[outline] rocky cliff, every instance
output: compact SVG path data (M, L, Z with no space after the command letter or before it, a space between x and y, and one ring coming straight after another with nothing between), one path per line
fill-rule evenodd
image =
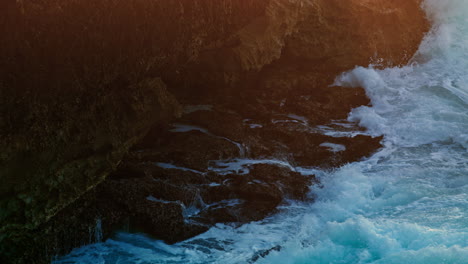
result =
M0 143L2 151L0 155L0 252L2 263L39 263L54 255L91 241L86 234L97 218L103 219L107 235L129 218L135 227L171 242L201 232L215 222L243 222L258 219L270 213L285 198L306 199L307 187L314 179L298 175L291 166L316 166L329 168L367 156L379 146L378 140L369 137L341 138L326 136L316 129L345 118L351 108L368 103L363 91L328 87L338 74L357 65L367 66L370 62L380 66L402 65L408 62L429 27L418 0L249 0L245 1L227 0L126 1L56 0L22 1L7 0L0 3ZM282 161L287 163L261 162L240 165L241 170L225 170L227 163L240 160ZM194 206L200 213L191 216L197 225L186 226L184 208ZM232 200L242 201L217 208L194 203L194 194L205 203L218 204ZM171 237L154 226L170 226L178 235ZM44 250L42 243L55 242ZM75 219L66 224L60 224L63 219ZM347 150L337 151L336 146L342 146ZM75 236L66 234L76 228ZM105 202L112 197L116 203ZM241 181L235 175L245 175Z

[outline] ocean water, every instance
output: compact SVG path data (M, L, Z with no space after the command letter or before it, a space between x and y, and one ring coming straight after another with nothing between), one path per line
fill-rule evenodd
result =
M352 88L358 86L364 87L372 102L372 107L365 106L354 109L349 116L349 120L367 128L371 135L385 135L384 148L367 160L346 165L332 172L315 171L323 186L311 186L311 194L317 200L313 203L290 202L281 207L280 212L264 220L247 224L237 228L227 225L218 225L207 232L191 239L174 245L168 245L140 234L120 233L104 242L76 249L70 254L55 261L56 264L75 263L93 264L156 263L285 263L363 263L386 264L394 263L429 264L468 264L468 4L467 0L427 0L424 6L434 25L409 66L379 70L372 67L354 69L337 77L336 84ZM304 169L296 168L305 173L312 173Z

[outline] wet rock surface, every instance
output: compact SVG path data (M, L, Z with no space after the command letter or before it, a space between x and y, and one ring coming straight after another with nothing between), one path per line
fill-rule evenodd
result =
M167 127L156 126L137 144L129 152L115 171L94 189L83 196L76 202L64 210L39 230L47 230L48 236L38 235L31 245L46 241L54 246L48 249L61 255L75 247L111 237L115 231L142 232L168 243L175 243L204 232L217 223L236 225L262 219L274 213L278 206L293 201L313 201L313 194L309 193L310 186L318 183L313 170L330 170L346 163L356 161L370 155L380 147L381 138L371 138L353 124L341 119L324 124L293 114L287 109L282 112L275 110L260 113L246 112L242 109L227 108L228 105L192 105L184 107L184 115ZM335 112L333 116L344 118L341 114ZM359 91L346 90L353 94ZM31 255L43 254L34 251ZM246 107L250 107L249 102L245 102Z
M291 200L314 200L308 188L317 181L311 170L315 169L326 170L367 157L379 148L381 139L361 134L354 124L341 120L341 126L343 135L326 135L327 128L302 116L278 112L252 113L245 117L239 110L216 105L185 106L185 114L168 128L154 127L146 137L129 152L118 169L97 188L97 205L102 204L100 218L107 228L125 225L128 231L141 231L170 243L180 241L205 231L211 226L218 223L239 224L263 219L275 211L278 205ZM115 207L109 211L104 208L110 203ZM328 127L336 132L340 129ZM109 212L111 216L101 212Z

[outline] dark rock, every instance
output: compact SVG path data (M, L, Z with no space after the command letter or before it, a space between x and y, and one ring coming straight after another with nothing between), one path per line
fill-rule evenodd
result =
M261 258L263 258L269 255L271 252L276 251L280 251L282 247L278 245L278 246L273 247L267 250L262 250L256 253L255 254L250 260L249 263L255 263L257 261Z
M89 232L100 218L104 238L124 222L172 242L201 232L205 227L188 224L181 220L190 205L204 209L202 200L245 199L243 203L211 210L208 223L255 220L271 213L284 197L304 199L309 180L290 172L253 166L247 175L228 175L209 171L212 162L242 158L283 160L295 166L314 166L329 168L360 159L379 147L379 140L364 136L338 139L324 136L312 131L316 125L326 125L333 119L343 119L352 107L368 103L362 89L354 90L328 87L339 73L356 65L367 66L375 53L385 59L385 65L402 65L408 61L429 26L420 7L420 0L374 0L364 5L359 1L325 0L313 1L250 0L154 1L19 1L8 0L0 2L0 146L0 259L2 263L45 263L52 255L64 253L72 247L92 242ZM177 133L167 128L167 123L181 114L181 104L210 104L214 110L188 113L177 121L204 129ZM342 144L346 149L334 152L320 145L327 143ZM184 169L161 169L157 162L171 164ZM221 186L211 195L207 194L213 183ZM290 114L303 115L307 121L294 119ZM285 123L271 122L277 118L288 119ZM155 229L156 224L168 229ZM147 199L150 194L157 202Z
M171 132L164 134L149 134L145 140L148 141L156 137L160 139L156 144L148 144L140 152L136 151L131 153L130 159L147 161L168 163L194 170L204 171L210 160L220 160L238 157L240 152L239 148L233 143L228 140L212 134L209 134L198 131L189 131L185 132Z

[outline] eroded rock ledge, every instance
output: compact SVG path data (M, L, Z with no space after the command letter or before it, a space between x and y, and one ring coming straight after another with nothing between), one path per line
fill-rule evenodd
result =
M217 222L242 222L260 219L273 211L285 198L308 199L306 187L315 177L298 174L294 167L314 167L330 168L368 156L379 147L379 139L363 136L338 138L324 135L317 128L338 126L336 120L344 120L350 108L369 103L362 89L345 89L328 87L339 73L359 65L377 64L381 66L403 65L412 57L429 26L418 0L237 0L116 1L66 0L17 1L9 0L0 2L0 143L2 151L0 155L0 262L5 263L46 263L53 255L66 253L71 248L94 241L90 233L98 218L106 236L124 223L171 242L197 234ZM257 164L241 166L241 170L228 170L231 163L254 159ZM191 205L197 213L186 213Z

